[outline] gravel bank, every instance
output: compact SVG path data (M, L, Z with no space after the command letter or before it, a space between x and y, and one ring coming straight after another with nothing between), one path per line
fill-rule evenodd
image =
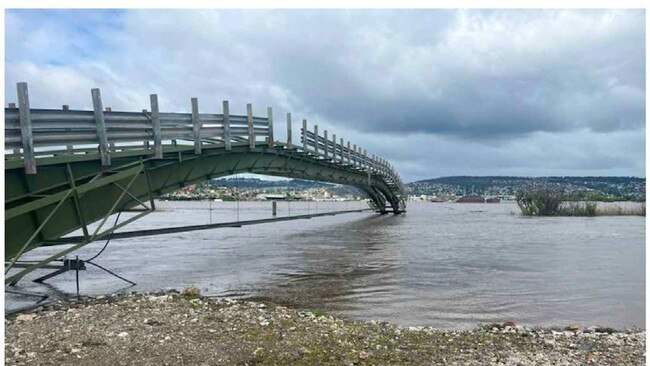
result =
M382 322L358 322L338 319L322 314L253 302L203 298L175 293L134 294L72 300L50 306L40 312L12 316L5 320L5 356L7 365L51 365L72 364L95 365L186 365L253 364L276 365L300 364L373 365L398 364L439 365L644 365L645 332L608 333L592 328L562 331L523 328L512 324L479 328L472 331L445 331L416 327L404 328Z

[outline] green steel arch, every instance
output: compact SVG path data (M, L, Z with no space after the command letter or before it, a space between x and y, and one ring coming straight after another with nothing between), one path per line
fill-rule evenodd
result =
M209 179L245 172L342 184L356 187L367 194L371 206L378 212L405 213L404 191L400 178L384 160L367 157L364 151L331 140L318 134L307 130L305 120L301 132L301 146L292 144L290 115L287 121L289 141L282 143L274 141L272 112L269 107L267 118L253 117L250 104L247 116L230 116L225 101L223 114L199 114L197 101L192 99L192 114L158 113L156 97L152 95L152 112L137 113L104 111L98 91L93 91L94 111L40 110L29 109L26 85L18 85L19 107L12 105L5 109L5 248L6 274L13 263L24 253L39 246L61 244L63 236L79 229L84 232L84 240L4 280L8 284L44 264L102 237L154 210L154 198L184 186ZM137 213L115 227L103 229L109 216L123 210ZM190 142L183 145L179 140Z

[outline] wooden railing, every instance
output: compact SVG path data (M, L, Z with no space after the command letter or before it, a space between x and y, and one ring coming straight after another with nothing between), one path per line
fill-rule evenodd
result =
M80 153L98 148L103 165L110 165L111 152L137 148L142 149L152 149L154 158L162 158L163 144L191 143L197 155L205 145L222 144L226 150L232 149L232 143L246 143L252 149L262 142L272 148L276 145L273 132L273 110L267 107L267 117L253 116L252 104L247 104L247 115L230 115L228 101L223 101L221 114L200 113L197 98L191 98L191 113L165 113L159 111L157 94L150 94L150 109L139 112L122 112L103 107L100 90L92 89L91 94L93 105L93 111L71 110L65 105L60 109L30 109L27 83L18 83L18 106L11 102L5 110L5 159L23 158L27 174L36 174L37 157ZM387 184L403 192L404 188L400 177L387 160L374 155L368 156L366 150L332 134L330 138L326 129L320 136L316 124L313 131L307 131L307 120L302 120L301 145L293 145L291 114L287 113L287 141L283 148L299 150L314 157L367 173L370 180L372 174L377 174L387 178Z

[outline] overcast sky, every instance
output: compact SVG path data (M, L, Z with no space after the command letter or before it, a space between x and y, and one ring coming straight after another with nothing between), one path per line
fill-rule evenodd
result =
M535 10L479 11L443 10L263 11L259 10L117 11L6 10L5 102L15 101L17 81L29 82L31 107L91 108L90 88L100 87L105 106L130 110L149 108L148 94L159 93L161 111L189 111L191 97L198 97L202 112L220 112L221 100L229 99L232 113L245 114L245 103L252 102L256 114L264 115L267 106L274 106L278 139L285 138L283 115L291 110L294 121L305 119L330 131L390 160L406 181L449 175L645 175L645 13L641 10L590 11L580 10L540 11Z

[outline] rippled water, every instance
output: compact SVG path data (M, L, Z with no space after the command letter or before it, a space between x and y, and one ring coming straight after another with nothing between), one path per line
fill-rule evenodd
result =
M512 320L521 324L548 326L575 323L620 327L645 327L645 221L643 217L527 218L514 213L518 211L514 204L446 204L448 203L409 203L407 214L398 216L358 213L251 226L119 240L114 240L96 262L138 283L132 290L140 291L196 285L204 292L212 295L261 298L302 307L324 309L337 315L355 319L379 319L406 325L429 325L442 328L470 328L482 323ZM209 202L159 202L161 211L150 215L127 230L207 223L210 219ZM114 292L125 284L92 267L81 275L81 292L87 294ZM364 203L291 203L281 202L278 215L322 212L366 207ZM48 287L24 281L16 288L29 291L74 292L74 273L69 273L49 281ZM271 217L270 202L239 202L239 219ZM236 203L212 203L212 222L236 221ZM81 258L89 257L101 248L103 241L79 250ZM28 254L32 259L54 252L52 248L42 248ZM17 297L8 297L8 307L23 304Z

